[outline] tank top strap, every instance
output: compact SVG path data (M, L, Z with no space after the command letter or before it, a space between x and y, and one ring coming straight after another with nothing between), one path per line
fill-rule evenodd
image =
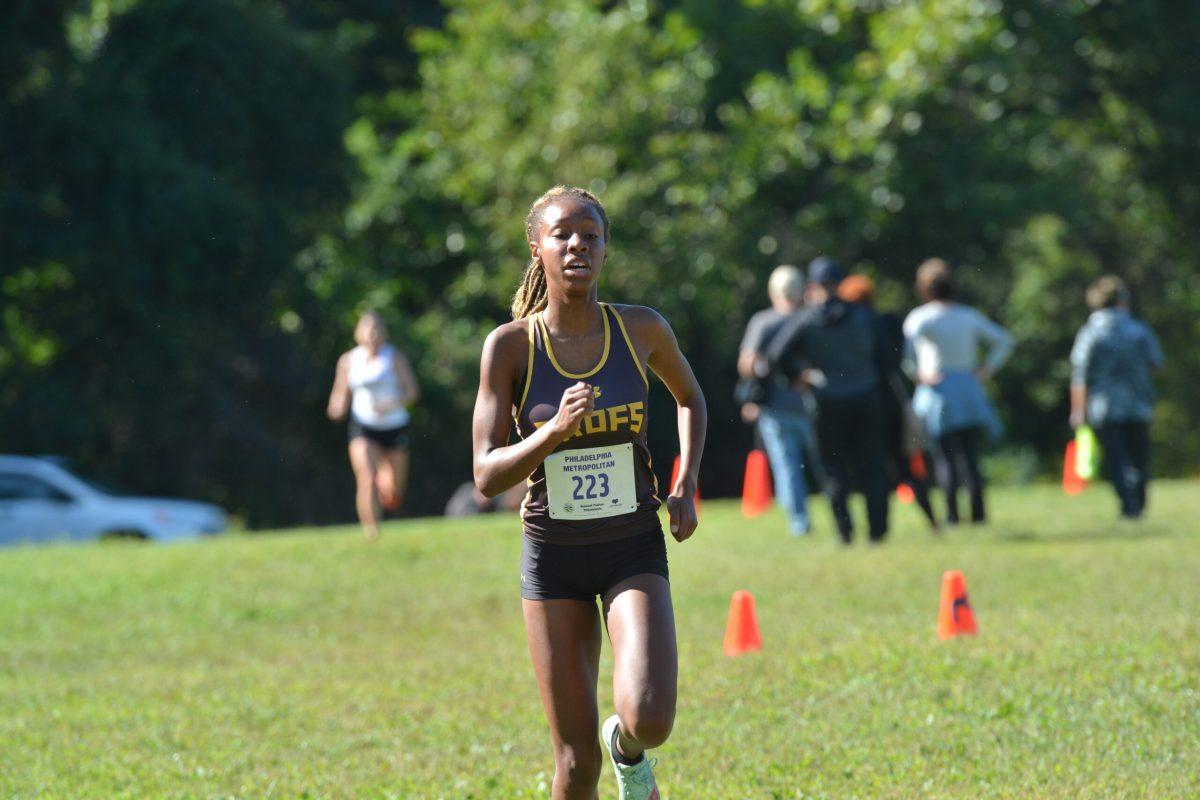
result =
M647 374L629 335L627 329L619 312L615 308L608 304L602 302L601 306L606 312L611 314L617 328L626 347L631 360L646 387L649 386Z
M347 375L349 383L352 388L356 388L362 386L365 380L365 375L368 363L369 355L365 347L357 345L349 353L348 375Z
M540 326L536 323L539 313L527 316L527 336L528 342L526 367L523 385L520 389L519 399L515 406L514 420L520 420L532 383L537 352L540 348L536 345L540 339Z

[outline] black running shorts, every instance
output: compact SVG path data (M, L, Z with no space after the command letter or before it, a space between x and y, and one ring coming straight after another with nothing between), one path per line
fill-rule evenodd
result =
M639 574L655 574L669 580L666 546L661 526L649 531L612 541L591 544L569 545L540 542L523 535L521 566L521 598L532 600L572 599L593 602L597 596L603 597L615 585L626 579Z
M409 445L409 429L407 424L399 427L384 429L374 428L363 424L351 416L348 423L348 442L360 437L364 437L386 449L407 449Z

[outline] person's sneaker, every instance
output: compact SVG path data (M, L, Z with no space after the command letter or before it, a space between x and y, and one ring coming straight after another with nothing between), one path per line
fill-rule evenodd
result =
M616 739L619 723L618 715L612 715L604 722L601 729L601 741L608 753L616 775L619 791L619 800L661 800L652 772L654 762L643 754L641 758L636 764L630 765L621 764L615 757Z

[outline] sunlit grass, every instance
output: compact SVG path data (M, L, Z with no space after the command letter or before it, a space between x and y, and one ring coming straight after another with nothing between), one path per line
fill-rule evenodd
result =
M1115 502L1103 487L1069 499L1050 487L993 491L994 523L932 538L911 506L894 511L895 535L883 548L837 546L823 501L815 500L817 535L793 540L776 512L746 523L733 503L705 502L698 537L670 550L681 654L681 706L673 739L656 753L661 787L666 798L927 797L1196 797L1200 751L1200 482L1155 484L1149 518L1139 525L1115 521ZM173 546L116 544L0 550L0 797L256 797L545 798L551 767L545 726L525 647L518 596L519 527L514 519L494 517L390 524L376 545L350 527L228 537ZM934 632L941 573L950 567L964 570L981 631L977 637L939 643ZM764 651L734 660L720 655L728 598L738 588L755 593ZM608 696L607 650L600 691L603 710ZM606 772L600 797L617 796Z

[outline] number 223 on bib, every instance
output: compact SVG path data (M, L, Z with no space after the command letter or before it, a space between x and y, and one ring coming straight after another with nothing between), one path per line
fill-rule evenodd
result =
M558 451L544 460L548 499L548 509L551 519L578 520L602 518L629 513L637 509L632 443L599 447Z

